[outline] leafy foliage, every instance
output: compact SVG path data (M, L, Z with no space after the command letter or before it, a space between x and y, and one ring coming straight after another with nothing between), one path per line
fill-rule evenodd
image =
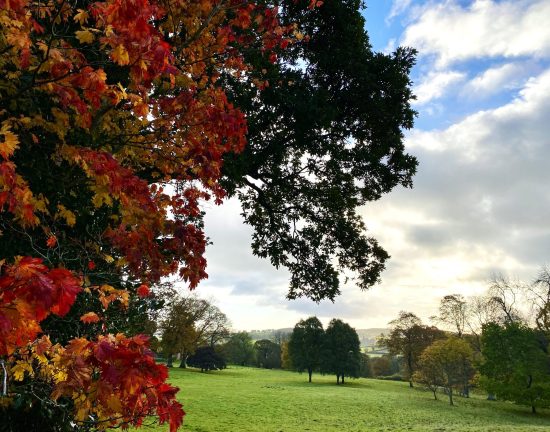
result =
M503 325L491 323L484 326L482 336L482 349L484 360L480 367L481 377L480 384L490 392L505 400L510 400L520 404L530 406L535 413L537 407L550 407L550 364L547 352L547 341L539 339L533 330L517 322L511 322Z
M300 371L307 370L310 383L311 382L312 372L320 366L321 356L321 352L324 342L324 330L322 325L317 317L311 317L305 320L301 320L295 325L289 341L289 353L292 364L296 370Z
M436 328L423 325L418 317L412 313L402 311L396 319L389 323L392 327L388 336L381 339L380 344L387 347L391 355L400 355L403 359L403 364L405 371L405 376L409 381L411 388L413 384L412 376L417 369L420 357L425 348L432 344L437 339L443 337L443 332Z
M344 385L344 377L358 377L360 366L360 342L356 331L348 324L338 319L332 319L329 324L325 332L322 349L321 372L335 374L337 378L337 384L341 381Z
M365 225L355 208L380 197L397 186L411 186L417 163L415 158L404 151L402 129L412 128L414 113L410 106L411 94L409 72L414 63L415 51L407 48L399 48L392 54L373 53L364 27L365 21L361 13L359 0L326 1L321 7L311 8L299 1L283 0L281 4L282 21L287 25L296 24L300 32L295 34L307 43L293 44L278 54L279 62L270 64L259 50L248 51L246 58L256 66L256 80L269 81L269 86L261 90L224 75L229 96L245 113L248 121L248 144L241 154L229 154L224 158L223 183L229 194L238 196L242 204L245 221L254 228L252 247L255 254L268 259L276 266L286 266L291 272L289 298L305 296L318 301L324 298L332 299L339 294L339 271L355 276L358 286L366 289L378 281L388 255L375 239L365 234Z
M204 253L206 244L199 201L212 199L218 204L226 194L219 182L224 154L243 151L246 128L244 113L230 103L218 77L230 70L238 81L249 82L251 66L242 54L251 45L273 61L273 49L295 42L293 27L280 26L277 9L269 4L210 0L166 2L162 0L50 1L0 0L0 243L0 355L9 372L7 394L2 396L2 410L11 413L41 405L52 430L70 427L79 429L139 426L145 417L155 414L161 423L168 422L173 432L182 423L183 411L175 396L177 389L165 383L166 368L155 365L145 336L128 337L117 333L122 329L132 334L151 323L143 319L155 302L149 287L167 276L177 274L193 288L206 277ZM25 428L25 423L9 425L12 429ZM37 338L43 332L53 337Z
M196 349L194 354L190 356L187 360L188 366L199 368L203 371L218 370L226 368L226 362L220 353L212 346L203 346Z

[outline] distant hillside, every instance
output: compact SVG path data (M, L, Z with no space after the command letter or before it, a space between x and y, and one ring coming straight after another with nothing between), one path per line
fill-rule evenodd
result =
M387 334L390 330L387 328L371 328L367 329L356 329L360 339L361 345L362 347L372 346L376 345L376 341L381 334Z
M265 339L278 341L282 338L285 339L289 336L293 329L291 328L282 328L280 329L275 329L253 330L248 332L253 340L258 340ZM388 333L389 329L387 328L370 328L366 329L356 329L362 346L367 347L376 345L377 338L382 334Z

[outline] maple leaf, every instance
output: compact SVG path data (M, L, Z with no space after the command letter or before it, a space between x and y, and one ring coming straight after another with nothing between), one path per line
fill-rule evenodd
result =
M100 322L100 320L99 316L94 312L88 312L80 317L80 321L87 324Z
M4 135L4 141L0 143L0 155L3 159L7 160L11 157L18 146L19 142L17 135L10 131L7 125L4 124L0 130L0 133Z
M94 36L92 32L88 30L80 30L75 32L77 38L81 44L87 43L88 44L92 43L94 40Z
M124 46L120 44L111 52L111 56L113 60L114 61L120 65L125 65L129 64L129 56L128 52Z
M89 16L88 12L82 9L77 9L77 13L78 12L73 18L74 21L80 23L80 25L81 25L85 24L89 17Z

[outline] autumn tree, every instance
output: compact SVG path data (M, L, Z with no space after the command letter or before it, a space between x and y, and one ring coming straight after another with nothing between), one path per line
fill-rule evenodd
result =
M155 415L173 431L182 423L183 412L175 397L177 389L166 384L166 368L155 363L145 336L135 335L146 312L150 288L165 276L178 275L193 289L206 275L204 253L206 243L199 202L210 199L220 204L225 194L219 182L224 154L242 151L245 142L246 124L244 113L229 102L219 77L231 69L235 79L250 83L251 66L242 55L247 46L255 46L268 61L277 61L273 49L299 41L293 34L297 27L280 26L276 6L256 3L203 1L168 3L161 0L123 0L60 2L43 2L28 0L1 0L0 5L0 219L0 354L3 368L7 373L1 413L12 429L37 430L51 423L51 429L140 426L146 416Z
M180 354L180 367L186 367L186 360L191 355L201 346L214 346L228 337L230 333L230 323L226 315L217 307L206 300L193 296L187 296L173 301L166 310L166 314L161 320L159 327L161 331L161 345L170 365L175 354Z
M325 332L321 354L321 371L326 374L330 373L336 375L337 380L337 384L345 384L345 376L355 378L359 376L360 361L360 342L356 331L348 324L338 319L332 319L329 324Z
M446 391L449 397L449 403L453 406L453 390L458 386L462 386L464 377L469 373L470 379L473 374L473 369L471 365L472 359L472 350L469 344L465 340L452 336L450 338L437 340L423 351L419 362L421 366L415 376L432 390L436 399L436 394L437 386L441 385Z
M406 379L408 379L410 387L413 387L413 376L417 368L420 356L424 349L430 345L437 339L443 337L443 332L434 327L425 326L415 314L402 311L397 318L389 323L391 327L390 333L378 341L380 345L387 347L391 355L402 356Z
M324 341L324 330L322 324L317 317L311 317L305 320L300 320L295 326L289 340L289 350L290 358L295 369L300 372L306 370L308 374L308 381L312 381L312 372L319 367L321 358L321 352Z
M550 365L547 350L547 341L539 338L534 330L518 322L510 322L502 325L495 323L487 324L483 329L482 338L483 356L484 360L480 367L481 378L479 383L489 392L504 400L510 400L520 404L530 406L534 414L537 408L550 406L550 378L549 369Z

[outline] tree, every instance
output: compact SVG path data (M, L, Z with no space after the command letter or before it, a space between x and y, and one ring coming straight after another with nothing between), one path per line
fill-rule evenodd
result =
M254 342L254 348L256 360L256 365L261 368L272 369L276 368L277 369L281 367L281 348L278 344L266 339L265 339Z
M279 26L276 8L266 4L209 1L168 3L161 0L45 2L31 1L0 1L0 229L0 357L9 374L2 417L10 419L10 427L37 430L49 425L51 430L139 426L147 416L155 415L173 431L181 424L184 412L175 398L177 389L166 384L166 368L155 364L145 337L133 334L146 311L150 287L166 276L177 274L193 288L206 277L204 253L206 244L199 202L210 198L219 203L225 194L219 182L223 155L244 148L246 128L244 115L230 103L217 77L229 69L248 84L251 67L242 56L248 45L260 49L262 55L275 61L273 49L298 40L291 34L297 29Z
M544 266L539 272L533 283L526 285L529 298L532 306L531 308L534 315L534 320L536 325L539 330L545 333L547 337L550 337L550 267Z
M470 379L473 374L473 369L471 365L472 359L472 350L469 344L465 340L452 336L446 339L441 339L436 341L424 350L421 356L420 362L421 366L418 372L415 376L432 390L436 399L436 387L440 385L445 388L449 396L449 401L450 405L454 405L453 398L453 390L456 386L463 385L464 376L470 374Z
M186 360L200 346L213 346L229 336L230 323L227 317L219 308L207 301L194 296L189 296L174 301L169 307L165 316L161 321L159 327L162 333L161 338L161 345L171 366L171 359L174 354L179 354L181 359L180 367L186 367Z
M259 257L268 258L274 265L287 267L290 272L289 298L304 296L317 300L334 298L340 291L339 271L355 274L357 285L364 289L376 284L389 256L375 239L365 233L365 224L356 209L399 186L411 187L417 163L414 157L406 153L403 143L403 129L412 128L415 113L410 106L412 95L409 74L415 60L415 50L398 47L392 54L373 53L365 28L365 21L360 10L363 4L360 0L341 0L326 2L319 8L310 8L304 1L284 0L280 2L283 24L297 24L308 43L291 45L277 54L280 61L271 65L259 51L247 51L258 80L269 80L269 86L262 91L225 74L230 99L246 113L248 128L248 143L243 153L224 156L223 184L230 195L240 198L245 222L253 227L252 251Z
M418 367L413 376L413 380L424 385L428 389L433 392L434 398L437 401L437 390L445 385L445 377L438 358L433 352L426 349L421 355Z
M436 328L422 325L421 320L413 313L401 311L398 318L389 323L392 327L388 336L380 339L379 344L388 348L391 355L398 355L402 356L405 370L405 378L409 380L410 387L413 387L413 378L414 373L417 369L419 359L423 350L430 345L437 339L443 337L443 332Z
M338 319L332 319L326 329L325 334L321 357L321 372L335 374L337 379L337 384L346 382L344 376L353 377L358 377L360 365L360 342L356 331L348 324Z
M281 348L281 368L285 370L290 370L294 369L294 368L289 352L289 343L290 342L286 341L282 343Z
M311 317L305 320L300 320L295 326L289 340L289 352L292 363L295 369L300 372L306 370L308 373L308 381L312 382L312 374L315 369L319 367L321 358L321 351L323 346L324 330L322 324L317 317Z
M154 413L174 431L182 421L183 412L175 399L175 389L165 387L163 367L117 375L143 378L140 405L124 397L125 386L112 382L113 388L98 393L94 390L108 379L100 370L95 355L101 345L128 357L127 351L150 358L143 338L136 335L148 321L150 288L176 274L193 289L207 276L202 201L211 200L218 204L228 195L240 195L246 222L254 227L253 251L292 271L290 297L333 298L338 292L338 268L356 271L364 289L377 281L387 255L374 240L366 236L355 208L399 185L410 186L417 162L404 151L402 129L413 126L409 72L414 62L414 51L400 48L392 55L374 54L369 47L357 1L335 2L319 15L315 2L287 1L280 9L272 2L209 1L171 3L163 0L125 0L54 2L4 0L0 9L0 192L1 268L0 338L10 373L9 393L23 403L9 405L27 422L26 408L47 402L49 409L37 410L70 427L94 427L89 422L113 427L142 424L143 418ZM85 388L68 374L65 382L46 373L42 353L53 371L72 364L52 364L62 348L71 353L83 334L89 343L76 359L86 364L91 380ZM21 357L27 359L28 374L11 372ZM39 334L51 335L51 345L39 343ZM345 51L342 62L333 62L334 53ZM241 156L248 133L250 152ZM44 426L39 417L30 430ZM119 415L118 401L129 415ZM121 330L128 334L127 341L117 334ZM279 110L299 105L299 111ZM31 390L43 386L39 397ZM47 351L36 355L36 345ZM259 90L271 92L265 99ZM114 353L108 361L120 360Z
M535 331L518 322L509 322L502 325L491 323L484 326L482 336L483 362L480 367L481 378L480 383L488 392L493 393L505 400L513 401L519 404L530 406L533 413L536 413L536 407L550 407L550 386L549 361L547 351L547 343L538 338Z
M207 372L211 370L220 370L226 368L226 361L218 351L212 346L204 346L196 348L194 354L189 357L187 361L188 365L192 367L200 368L202 372Z
M370 359L372 373L374 377L385 377L397 374L400 368L400 363L395 357L387 355L383 355L379 357L374 357Z
M222 349L228 362L234 364L244 366L253 364L255 353L251 337L247 332L239 332L231 335L226 343L222 345Z
M467 323L468 312L467 307L467 302L461 294L454 294L450 295L446 295L441 299L439 309L439 315L433 318L438 322L447 325L455 331L458 338L463 336Z

